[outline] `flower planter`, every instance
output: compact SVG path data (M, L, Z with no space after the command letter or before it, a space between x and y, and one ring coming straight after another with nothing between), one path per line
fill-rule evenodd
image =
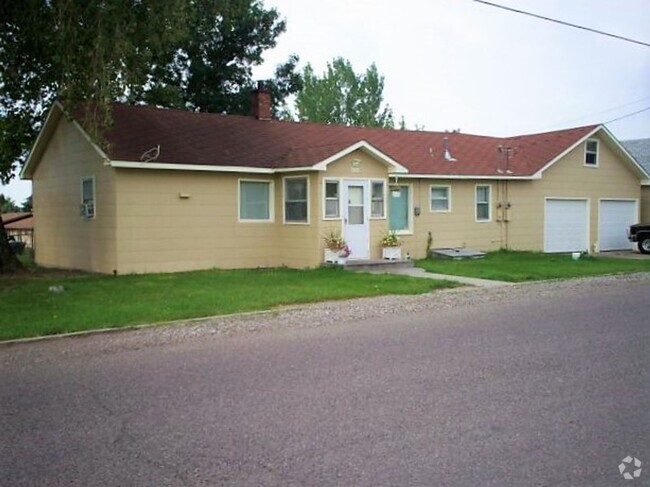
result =
M386 260L401 260L401 247L383 247L382 250L382 258Z
M337 264L340 263L341 257L339 257L339 252L338 250L334 251L327 248L325 248L324 251L324 261L327 263L333 263Z

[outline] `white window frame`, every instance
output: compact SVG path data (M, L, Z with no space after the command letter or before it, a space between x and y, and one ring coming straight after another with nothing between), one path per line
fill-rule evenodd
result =
M322 202L323 207L322 210L323 216L322 214L323 220L328 220L332 221L341 220L342 216L341 197L341 192L342 186L340 178L324 178L322 186L323 197ZM327 216L326 211L326 201L328 200L326 191L326 187L327 183L337 183L338 189L338 217ZM328 198L331 200L334 198Z
M450 213L452 208L452 199L451 194L452 192L451 185L445 185L433 184L429 186L429 211L432 213ZM447 209L444 210L434 209L432 203L432 194L431 196L432 189L447 189Z
M586 139L584 146L584 154L583 163L585 167L590 167L594 168L599 166L599 151L600 145L598 139ZM587 154L593 154L593 151L588 151L588 145L592 142L596 144L595 157L595 164L587 164Z
M369 212L370 216L370 220L387 220L387 181L383 179L370 179L370 207ZM373 184L377 183L382 183L383 187L383 210L382 215L378 216L372 216L372 190Z
M237 188L237 220L241 223L273 223L275 214L274 203L275 200L274 181L265 179L239 178ZM259 183L265 183L269 185L269 219L245 219L241 218L241 184L246 182Z
M80 198L82 210L82 218L89 219L95 219L97 214L97 206L96 185L96 181L95 176L87 176L81 178L80 189ZM85 216L85 211L83 208L86 203L84 200L84 184L87 180L92 182L92 198L93 212L93 216L89 217Z
M480 223L484 223L491 222L493 213L492 208L492 184L476 184L474 194L475 192L475 222ZM478 197L478 188L485 188L486 186L488 189L488 199L487 203L488 207L488 219L478 219L478 205L479 204ZM486 202L481 202L479 203L483 204Z
M414 223L414 204L413 206L414 199L413 188L413 184L396 183L392 185L395 186L403 187L405 186L409 188L408 209L407 215L408 219L408 229L397 230L394 232L398 235L413 235L414 233L413 227ZM387 224L390 228L390 219ZM388 213L387 213L387 217L389 220Z
M302 175L300 176L287 176L283 177L283 194L282 198L283 218L283 223L289 225L310 225L310 175ZM306 221L287 221L286 218L286 195L287 197L286 182L291 179L306 179Z

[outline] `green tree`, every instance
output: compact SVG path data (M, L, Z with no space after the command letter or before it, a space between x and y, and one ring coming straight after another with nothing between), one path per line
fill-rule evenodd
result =
M371 126L393 128L394 124L392 110L383 104L384 77L380 75L374 62L363 74L357 75L349 61L339 57L328 63L326 71L320 76L316 75L310 63L303 69L303 87L297 96L295 105L297 115L300 120L346 125Z
M263 50L275 46L275 38L287 27L274 9L265 10L259 0L0 0L0 144L0 181L7 183L24 162L51 103L56 97L68 111L83 101L90 107L84 127L102 144L102 129L110 124L110 108L113 101L153 103L164 106L216 112L248 113L252 66L261 62ZM279 106L285 95L300 88L300 78L295 72L297 57L292 57L276 71L277 77L269 86ZM18 267L20 263L9 253L4 229L0 227L0 271Z
M193 0L189 12L192 26L179 44L166 54L166 61L152 66L148 83L133 93L132 99L141 99L147 103L200 111L246 114L250 112L250 92L254 87L251 69L263 61L262 55L264 51L276 45L276 39L286 28L286 22L280 19L277 11L273 9L266 10L261 2L254 0ZM297 56L292 55L285 63L277 67L274 80L270 80L267 84L273 95L274 108L276 112L288 94L297 92L301 86L301 76L296 72Z
M33 208L32 197L32 195L31 195L25 199L20 208L22 212L32 212Z
M3 213L16 212L20 211L20 209L13 199L0 193L0 212Z

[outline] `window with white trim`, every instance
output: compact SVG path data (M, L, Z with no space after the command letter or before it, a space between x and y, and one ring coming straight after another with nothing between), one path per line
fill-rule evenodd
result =
M450 186L436 186L432 185L430 188L430 212L449 212L451 207L450 196Z
M272 183L269 181L239 180L239 219L243 221L272 221Z
M594 139L588 139L585 144L585 160L584 164L588 166L598 166L598 149L599 147L598 140Z
M373 181L371 184L371 218L385 218L385 186L384 181Z
M292 177L284 179L284 192L285 222L296 223L308 223L308 177Z
M85 218L94 218L95 214L95 177L83 177L81 183L81 216Z
M490 200L491 186L487 185L477 185L476 188L475 200L476 212L476 221L490 221L491 217Z
M340 185L338 180L325 180L324 197L324 218L329 219L336 219L340 218Z

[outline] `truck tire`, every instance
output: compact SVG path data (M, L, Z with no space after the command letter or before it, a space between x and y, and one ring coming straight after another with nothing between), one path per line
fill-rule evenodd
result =
M641 253L646 254L650 254L650 235L645 235L641 237L639 237L638 244L638 248Z

